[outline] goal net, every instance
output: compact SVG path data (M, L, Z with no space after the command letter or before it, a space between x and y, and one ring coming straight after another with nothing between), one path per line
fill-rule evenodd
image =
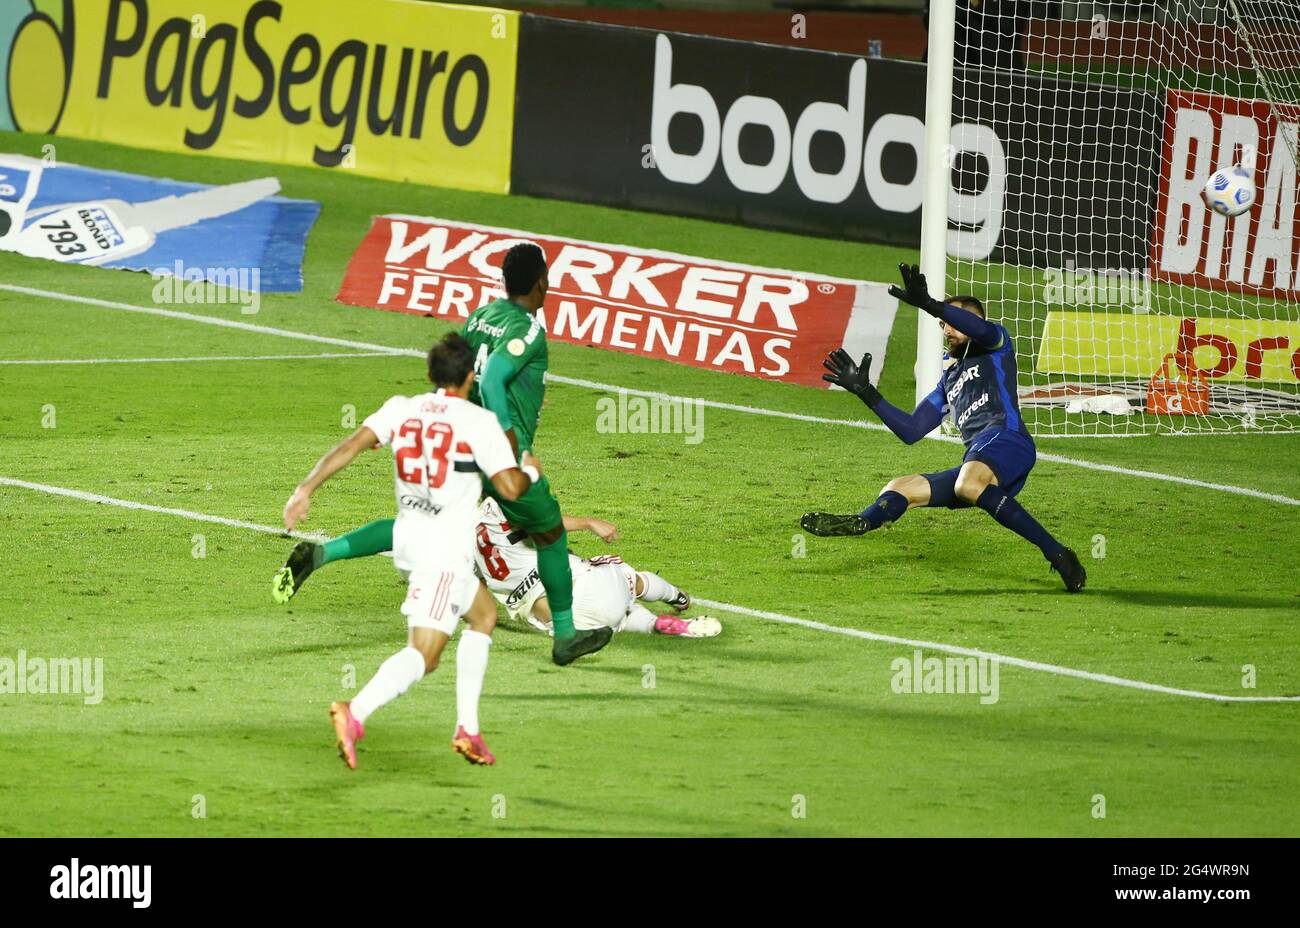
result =
M975 294L1015 338L1022 411L1033 434L1057 436L1119 436L1161 433L1300 431L1300 215L1297 211L1297 126L1300 122L1300 0L1132 0L1126 3L1035 3L1019 0L955 0L950 144L943 169L950 172L946 240L948 294ZM1203 202L1202 189L1216 168L1242 164L1255 178L1256 205L1235 219L1216 214ZM933 364L934 345L918 345L918 381Z

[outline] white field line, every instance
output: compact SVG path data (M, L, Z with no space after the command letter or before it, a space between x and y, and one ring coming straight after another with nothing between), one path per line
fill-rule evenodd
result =
M0 476L0 486L9 486L100 504L172 516L275 535L287 535L301 539L319 541L327 539L328 535L322 532L291 532L281 528L181 509L127 500L56 486Z
M951 654L985 659L1011 666L1118 686L1171 695L1224 702L1300 702L1300 695L1286 696L1234 696L1209 693L1172 687L1019 658L986 651L941 643L912 639L833 625L786 615L693 597L693 602L703 606L768 620L862 639Z
M57 292L0 283L0 290L32 296L188 321L396 356L425 357L421 351L280 329L216 317L135 305ZM887 432L886 426L859 420L835 419L624 387L547 373L548 382L613 393L624 392L628 394L698 404L705 407L805 422ZM1247 487L1216 483L1152 471L1134 469L1041 452L1040 460L1109 473L1155 480L1255 498L1286 505L1300 506L1300 499ZM957 438L935 435L930 440L957 443Z
M85 359L0 359L0 365L88 365L111 364L167 363L269 361L313 359L336 359L392 357L392 352L351 352L345 353L290 354L286 355L175 357L109 358Z
M866 640L989 660L1025 669L1162 694L1224 702L1300 702L1300 696L1232 696L1171 687L953 645L912 639L838 626L696 597L693 601L700 605L752 617ZM0 476L0 485L30 490L99 504L180 517L188 520L246 529L267 534L319 540L325 536L318 533L287 532L281 528L169 507L162 507L83 491Z
M844 426L877 431L889 431L885 425L859 420L843 420L734 404L699 398L681 397L655 391L613 386L592 381L548 375L548 379L561 383L610 392L618 392L670 401L689 402L712 408L820 424ZM1300 506L1300 499L1250 488L1204 481L1192 478L1095 462L1039 451L1037 459L1086 469L1156 480L1251 497L1287 505ZM928 440L960 444L959 438L943 435L931 435Z
M218 317L152 307L146 307L78 295L0 283L0 290L38 297L180 320L196 322L249 332L292 338L300 340L393 355L414 354L423 357L423 353L343 339L296 332Z

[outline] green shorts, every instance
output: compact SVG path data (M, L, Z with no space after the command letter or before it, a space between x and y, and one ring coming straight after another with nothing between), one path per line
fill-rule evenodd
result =
M563 521L561 509L557 499L551 491L548 479L544 474L539 481L531 486L525 494L515 501L508 501L498 496L489 481L484 481L487 492L497 500L507 520L513 528L533 533L546 532L562 525Z

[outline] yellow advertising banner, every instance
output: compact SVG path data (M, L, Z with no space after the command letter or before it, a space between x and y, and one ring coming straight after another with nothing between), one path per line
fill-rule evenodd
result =
M508 193L519 14L512 11L403 0L315 0L309 4L265 0L3 0L0 24L0 127L61 134L154 149L336 168L389 179Z
M1195 367L1211 379L1295 383L1300 380L1300 321L1205 317L1187 318L1163 315L1049 311L1036 360L1037 372L1149 379L1159 368L1166 355L1190 354Z

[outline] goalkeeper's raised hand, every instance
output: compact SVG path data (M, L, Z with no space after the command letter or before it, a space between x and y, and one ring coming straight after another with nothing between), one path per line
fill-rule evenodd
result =
M822 375L824 381L837 385L856 395L870 407L874 407L882 398L880 393L870 382L869 376L872 360L871 353L864 354L860 365L855 363L847 352L842 347L829 354L823 362L823 367L829 372Z
M916 265L908 265L904 263L898 265L904 286L900 288L896 285L889 287L889 294L899 300L919 308L933 316L939 317L944 305L930 296L925 276Z

